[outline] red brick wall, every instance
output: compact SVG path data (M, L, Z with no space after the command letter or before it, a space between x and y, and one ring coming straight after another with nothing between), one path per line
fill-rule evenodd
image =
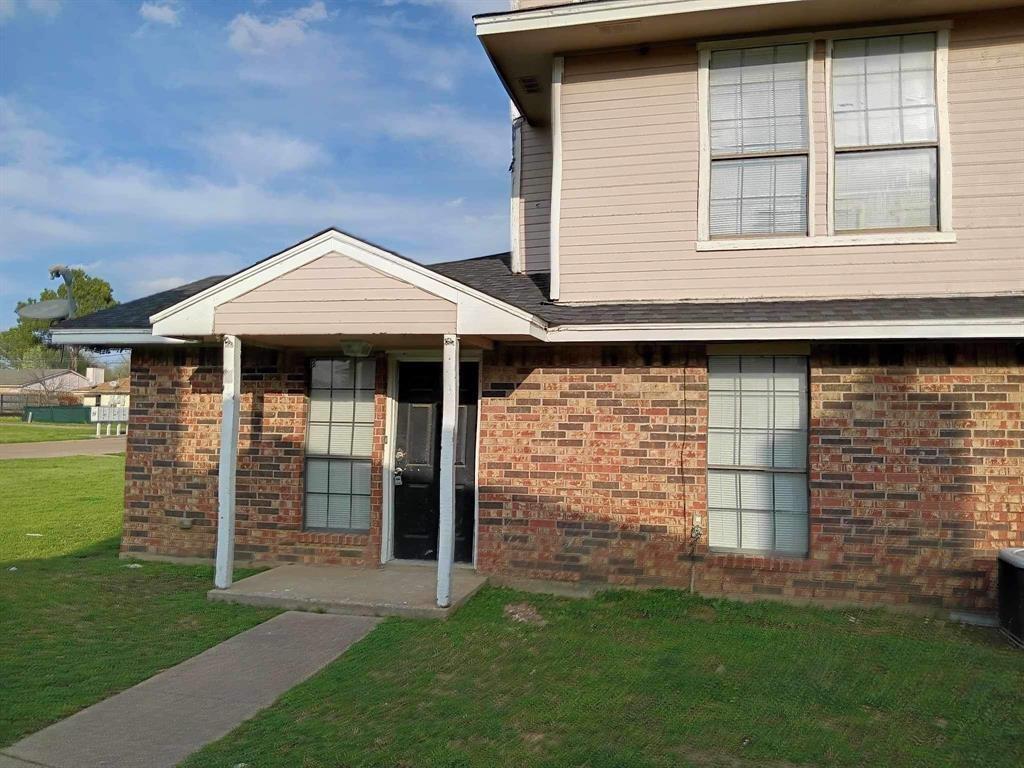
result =
M217 517L217 482L221 396L220 349L191 349L183 350L136 350L132 356L132 398L126 462L125 517L122 551L129 554L213 558L215 548ZM371 531L366 534L339 534L302 531L304 445L308 403L308 363L304 355L243 347L238 469L236 492L236 559L272 562L310 562L373 565L379 562L381 519L381 466L383 446L386 365L378 361L375 434L371 494ZM185 518L193 521L190 530L179 526Z
M805 560L713 554L706 547L706 473L707 371L704 345L499 347L485 356L480 420L478 568L507 576L615 585L688 587L691 576L702 593L984 610L992 608L995 549L1024 543L1024 369L1019 345L814 345L810 361L810 554ZM124 552L211 558L214 552L220 408L220 351L190 349L135 352L132 365L132 409L127 458ZM246 349L243 360L236 552L239 559L376 565L380 552L385 365L378 363L371 533L358 535L302 532L302 466L307 407L307 360L301 355ZM690 534L695 523L704 532L691 557ZM191 530L178 527L182 517L194 521Z
M523 577L613 584L687 586L692 565L697 589L705 593L985 610L992 609L995 549L1024 542L1024 428L1021 353L1010 345L894 345L815 346L811 358L810 553L807 559L761 558L710 553L706 547L706 360L702 347L677 346L500 348L485 359L481 419L479 568L487 572ZM688 538L695 522L705 532L692 558Z

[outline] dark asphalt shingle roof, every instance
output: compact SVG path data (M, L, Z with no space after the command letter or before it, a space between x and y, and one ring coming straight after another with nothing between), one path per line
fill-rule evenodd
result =
M535 315L551 326L584 324L667 323L749 323L855 321L859 320L896 321L1014 317L1024 316L1024 296L893 298L719 302L695 301L661 303L643 302L567 306L553 304L548 298L548 275L512 274L508 252L477 258L426 265L428 269ZM227 277L213 276L58 324L59 328L148 328L150 316L206 289Z
M81 317L65 320L55 326L61 329L109 329L132 328L151 328L149 317L154 314L196 294L224 280L226 276L213 276L124 303Z
M547 299L548 275L518 275L510 272L508 253L473 259L426 265L430 269L535 314L553 326L572 324L780 322L811 322L877 320L910 321L914 320L992 318L1024 315L1024 296L893 298L717 302L697 301L661 303L639 302L567 306L554 304Z

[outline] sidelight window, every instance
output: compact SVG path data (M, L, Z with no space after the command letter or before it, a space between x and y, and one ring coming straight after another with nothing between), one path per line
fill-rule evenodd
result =
M375 365L373 359L338 358L313 360L311 364L310 404L306 446L305 489L305 528L312 529L367 531L370 524L371 455L372 451L374 422Z

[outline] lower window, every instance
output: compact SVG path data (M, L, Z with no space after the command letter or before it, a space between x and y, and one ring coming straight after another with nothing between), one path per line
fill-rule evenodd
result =
M709 542L712 549L784 554L797 556L808 553L807 432L808 391L806 358L789 356L713 356L709 358L708 509L709 519Z
M346 459L320 459L308 458L306 462L306 528L365 530L369 528L370 516L370 482L371 462Z

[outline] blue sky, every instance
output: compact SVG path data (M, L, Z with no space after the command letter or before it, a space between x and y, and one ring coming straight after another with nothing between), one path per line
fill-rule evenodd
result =
M337 226L426 263L508 250L509 102L472 31L471 13L508 8L506 0L76 0L0 0L0 329L15 323L14 302L49 286L47 267L58 262L80 266L109 280L122 301L206 276L234 271L328 226Z

